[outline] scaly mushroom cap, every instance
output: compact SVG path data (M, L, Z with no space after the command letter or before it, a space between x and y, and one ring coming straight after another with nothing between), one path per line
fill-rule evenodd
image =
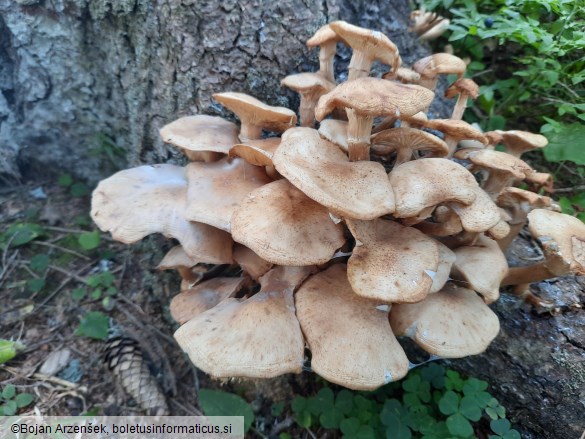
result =
M486 170L491 173L499 173L504 174L514 179L523 179L534 170L525 162L516 157L506 153L493 150L469 148L460 150L455 154L456 158L468 160L477 167Z
M215 377L236 377L269 378L288 373L300 373L302 369L304 346L303 336L295 312L293 293L298 284L313 271L315 267L276 267L261 278L261 291L248 299L241 301L231 298L223 301L216 306L196 316L179 328L174 335L176 340L197 367Z
M347 134L348 122L346 121L331 119L326 119L321 122L318 131L320 136L324 139L340 147L344 152L348 152Z
M473 99L477 99L479 95L479 86L472 80L468 78L460 78L450 85L445 92L445 97L449 99L455 98L456 96L464 93Z
M579 275L585 275L585 224L578 219L569 215L542 209L536 209L528 214L529 228L530 233L542 244L546 257L546 267L553 273L557 275L563 275L569 272Z
M322 120L336 108L349 108L354 110L356 114L366 116L401 115L412 116L428 107L434 98L434 93L426 88L417 85L403 84L371 77L363 77L351 81L347 81L339 85L333 90L320 98L315 111L315 116L318 121Z
M388 303L418 302L426 297L433 282L431 275L438 271L439 257L439 243L413 228L402 226L395 222L378 219L373 221L361 221L347 220L346 223L356 240L356 245L347 265L347 276L353 290L360 296Z
M334 223L330 218L327 209L311 199L284 179L275 181L251 192L245 200L235 210L231 221L234 240L247 246L265 260L275 264L297 266L320 264L329 261L337 249L345 243L342 226Z
M344 21L336 21L329 24L330 28L338 35L342 38L347 45L351 46L355 57L358 52L360 57L369 61L377 60L380 62L391 66L392 70L397 70L401 64L401 59L396 45L385 35L381 32L363 28L350 24ZM369 68L366 74L369 75Z
M192 162L186 168L188 184L187 195L187 219L208 224L229 232L231 230L230 221L233 213L236 208L250 192L272 181L266 174L262 168L251 165L242 159L237 158L230 161L226 158L217 162L209 163Z
M457 358L482 353L497 335L500 327L498 318L474 291L450 284L446 284L442 291L427 296L425 300L412 304L394 304L390 312L390 321L393 331L398 335L404 335L416 341L419 346L429 353L445 358Z
M313 36L309 39L306 42L307 47L312 48L326 43L333 42L337 42L342 41L341 37L337 34L331 28L328 23L317 30Z
M235 243L233 251L233 256L234 260L252 279L257 280L272 268L273 264L263 259L246 246Z
M281 85L291 89L301 94L314 93L320 95L327 93L337 86L321 76L314 73L306 72L307 73L302 73L290 75L281 80Z
M497 242L484 236L480 235L477 241L473 245L460 247L454 250L456 256L456 260L452 268L452 274L455 279L463 280L467 282L470 288L476 291L484 297L484 301L489 304L495 301L499 298L499 288L501 283L508 271L508 265L506 259Z
M476 198L478 185L473 175L462 166L452 161L438 158L425 158L414 161L408 162L394 168L388 176L396 198L396 209L394 216L400 218L407 218L416 216L425 209L443 203L453 201L469 206Z
M405 67L400 67L395 71L391 71L383 75L383 79L390 80L394 79L399 81L405 84L416 84L420 79L420 74L409 68Z
M234 143L238 143L238 134L239 130L236 125L219 117L204 115L191 116L183 117L167 125L160 129L160 134L163 141L177 146L190 160L195 161L201 160L204 153L213 152L227 154Z
M347 156L335 145L321 138L316 130L305 128L295 128L289 130L283 135L281 144L274 156L274 162L277 170L305 194L338 215L345 217L368 220L394 212L394 195L382 164L368 161L350 162Z
M396 166L412 159L415 151L426 151L430 152L429 157L437 157L441 158L447 156L449 149L447 144L438 137L426 132L414 128L400 127L379 132L371 136L372 151L377 154L382 155L386 155L395 152L397 153Z
M529 212L534 209L539 208L554 210L554 201L549 197L540 195L533 192L514 187L507 187L498 195L497 202L498 206L506 208L511 216L509 223L516 224L524 223Z
M443 119L430 119L423 123L425 127L443 132L445 136L457 141L467 139L471 139L479 141L484 145L488 145L488 139L482 133L466 122L461 120Z
M100 182L92 195L92 204L91 217L101 230L110 232L114 239L127 244L134 243L152 233L158 233L177 239L191 258L203 260L207 258L209 263L232 263L232 241L229 234L206 224L191 222L186 219L186 204L187 182L184 168L172 165L163 164L138 167L121 171Z
M242 142L246 142L248 140L261 138L262 129L278 132L283 132L296 124L296 115L292 110L282 107L274 107L266 104L253 97L243 93L231 92L213 94L214 99L237 115L242 124L239 137Z
M272 158L281 141L279 137L249 140L245 143L237 143L229 150L229 157L240 157L250 164L256 166L273 166Z
M182 268L191 268L200 263L210 263L203 260L193 258L188 255L185 251L181 245L175 246L168 252L166 254L158 265L156 269L163 270L168 270Z
M500 222L501 217L500 212L497 206L490 197L482 188L476 187L476 199L470 205L461 205L455 202L446 204L453 209L460 219L463 229L469 232L476 232L474 233L484 232L490 229Z
M236 294L243 286L246 280L245 278L226 278L218 277L206 281L190 288L184 289L170 301L170 313L174 320L179 324L183 324L200 314L214 307L222 301Z
M301 287L296 294L297 315L312 355L311 364L313 371L329 381L356 390L372 390L389 382L398 380L405 376L408 371L408 359L392 332L387 319L387 313L376 308L376 302L357 296L352 290L346 276L345 264L335 264L326 270L309 278Z
M542 135L529 132L516 130L506 131L496 130L495 133L500 136L498 143L501 143L505 146L506 152L516 157L520 157L524 153L531 150L543 148L549 143L546 137Z
M453 55L446 53L437 53L418 60L413 66L412 69L418 73L424 78L433 79L442 74L456 74L460 79L465 72L467 67L464 61Z

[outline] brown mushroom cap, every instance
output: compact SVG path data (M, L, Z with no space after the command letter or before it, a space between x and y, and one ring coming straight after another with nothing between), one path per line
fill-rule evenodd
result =
M474 291L451 284L447 284L442 291L427 296L425 300L412 304L394 304L390 312L390 321L393 331L398 335L405 335L412 339L427 352L445 358L457 358L482 353L497 335L500 327L498 318Z
M213 152L227 154L234 143L238 143L238 127L234 124L219 117L204 115L197 115L195 116L189 116L178 119L160 129L160 134L163 141L175 145L191 160L196 161L201 159L202 153Z
M180 267L191 268L200 263L210 263L205 261L204 261L190 257L185 251L181 245L178 245L170 249L165 255L159 264L158 263L157 269L161 270L165 270L176 269Z
M348 122L346 121L331 119L326 119L321 122L318 131L320 136L324 139L340 147L344 152L348 152L347 136L347 132Z
M477 233L487 231L499 223L501 218L499 209L488 194L480 188L476 187L476 199L469 205L462 205L455 202L446 204L453 209L460 219L463 229L469 232L475 232Z
M460 247L454 250L456 256L456 260L452 268L452 274L454 278L466 281L471 289L475 290L484 297L484 301L489 304L497 300L499 296L499 288L501 283L508 271L508 265L505 256L498 245L497 242L484 236L480 235L477 240L473 245Z
M340 36L335 33L327 23L319 29L317 31L306 43L308 47L320 46L319 56L320 66L318 74L321 75L330 82L335 82L334 73L333 59L336 53L336 48L337 42L343 41Z
M337 249L345 242L342 225L332 223L326 208L318 204L284 179L275 181L251 192L234 212L231 221L234 240L247 246L264 259L275 264L297 266L319 264L329 261Z
M249 193L271 181L262 168L251 165L242 159L237 158L230 161L226 158L217 162L209 163L192 162L186 168L188 184L187 197L187 219L211 225L229 232L231 230L230 223L233 212Z
M245 143L238 143L232 146L229 152L229 157L240 157L250 164L256 166L273 166L272 158L281 141L280 137L273 137L273 138L249 140Z
M206 224L191 222L186 219L186 202L187 182L184 168L172 165L162 164L134 168L121 171L102 181L93 192L91 217L101 230L110 232L114 239L127 244L134 243L152 233L159 233L177 239L190 257L203 260L207 258L210 263L232 263L232 241L229 234Z
M414 128L400 127L382 131L372 135L371 140L373 152L380 155L386 155L396 151L397 155L395 167L412 159L415 151L430 151L429 157L446 157L449 151L448 145L438 137L426 132Z
M431 274L438 272L439 256L439 244L416 229L402 226L396 222L377 219L372 221L361 221L347 220L346 223L356 240L356 246L348 262L347 275L353 290L360 296L388 303L418 302L426 297L433 282Z
M303 336L295 312L293 292L297 285L314 270L314 267L276 267L261 278L262 287L259 293L246 300L241 301L232 298L224 300L216 306L196 316L179 328L175 333L175 339L197 367L215 377L235 377L268 378L287 373L300 373L302 369L304 345Z
M542 135L529 132L516 130L506 131L496 130L495 133L499 136L498 143L502 143L505 147L507 153L519 158L524 153L530 150L544 148L548 143L548 139Z
M585 275L585 224L577 218L564 214L543 209L535 209L528 214L529 228L530 233L542 244L546 257L546 267L553 273L557 275L563 275L570 272L579 275Z
M487 146L489 140L482 133L466 122L461 120L441 119L430 119L423 123L424 127L440 131L444 133L446 138L450 138L457 141L467 139L476 140Z
M460 79L466 71L466 65L464 61L453 55L446 53L437 53L421 59L412 66L412 69L421 75L421 78L434 81L441 74L456 74Z
M465 94L472 98L472 99L476 99L479 95L479 87L472 79L466 78L458 78L454 83L449 86L445 92L445 98L452 99L461 94Z
M391 71L383 75L383 79L389 80L394 79L406 84L412 83L416 84L420 79L420 74L409 68L405 67L400 67L395 71Z
M298 74L290 75L281 80L281 85L300 93L300 105L299 109L300 119L300 126L314 127L314 112L318 99L324 94L329 92L334 89L336 85L317 73L300 73Z
M369 220L394 212L394 196L384 168L381 164L367 161L350 162L345 154L335 145L325 140L321 139L317 131L307 128L295 128L289 130L283 135L281 144L274 156L274 162L277 170L291 182L308 196L338 215L345 217Z
M401 59L396 45L385 35L381 32L363 28L350 24L344 21L336 21L329 24L330 28L343 39L346 44L352 47L353 53L350 69L353 67L359 69L361 75L365 76L369 75L370 71L371 62L377 60L384 64L390 65L393 70L397 70L401 64Z
M214 307L222 301L236 294L243 286L246 280L245 278L232 278L218 277L203 282L193 287L182 291L171 300L170 307L170 313L174 320L179 324L183 324L200 314Z
M352 290L346 277L345 264L336 264L324 271L311 277L304 283L296 294L297 315L312 354L311 367L315 372L329 381L355 390L371 390L404 377L408 371L408 360L392 332L388 323L386 312L376 309L376 302L357 296Z
M417 85L403 84L371 77L363 77L351 81L347 81L339 85L335 89L321 97L315 111L316 120L321 121L336 108L351 108L359 115L369 116L398 115L412 116L426 108L433 101L434 93L427 89Z
M396 198L396 209L394 216L400 218L407 218L415 216L424 210L432 206L451 201L467 205L471 204L477 196L478 185L473 175L462 166L452 161L439 158L425 158L414 161L408 162L394 168L388 176Z
M246 142L248 140L261 138L262 129L278 132L282 132L296 124L296 116L293 111L283 107L274 107L266 104L253 97L243 93L229 92L217 93L213 95L214 99L237 115L242 124L239 137L242 142Z
M311 38L307 40L306 45L311 48L314 47L319 46L326 43L333 42L337 43L337 42L341 41L341 37L336 33L332 29L329 24L325 24L325 25L318 29L315 33Z

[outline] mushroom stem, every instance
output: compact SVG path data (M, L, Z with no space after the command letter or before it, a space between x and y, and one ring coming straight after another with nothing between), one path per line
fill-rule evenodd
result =
M458 142L457 139L446 135L444 139L445 143L447 144L449 148L449 152L446 158L451 159L456 151Z
M260 139L262 138L262 127L260 126L242 122L240 130L239 137L240 141L244 143L249 140Z
M496 196L506 187L511 185L513 181L513 178L506 178L505 174L494 171L496 170L491 170L488 178L481 188L491 196Z
M320 68L317 73L319 74L329 81L335 84L334 69L334 57L336 53L336 49L337 41L330 41L332 42L325 43L320 46L319 56Z
M540 281L551 278L557 277L559 274L552 273L546 266L546 259L538 263L529 266L519 267L514 267L510 268L507 275L502 281L501 286L527 284Z
M467 102L469 94L463 92L458 95L458 98L454 107L451 118L453 120L462 120L463 115L467 105Z
M178 267L177 270L179 273L182 279L189 283L189 284L193 284L197 282L201 279L201 275L199 275L193 272L190 268L184 267Z
M413 157L414 152L410 149L405 147L398 149L396 158L394 166L398 166L411 160Z
M348 81L352 81L351 80L369 76L372 60L368 53L364 51L354 50L350 62L348 70Z
M510 231L507 236L497 241L500 248L504 253L518 235L527 221L525 221L517 224L510 224Z
M418 84L432 91L434 91L436 88L438 81L438 76L437 76L433 78L424 78L422 76Z
M350 161L370 160L370 139L373 122L373 117L360 115L356 113L354 109L346 108L348 119L348 123L347 138L349 157Z
M299 117L300 115L300 126L305 127L314 128L315 122L315 108L318 98L314 100L314 95L306 94L300 94Z

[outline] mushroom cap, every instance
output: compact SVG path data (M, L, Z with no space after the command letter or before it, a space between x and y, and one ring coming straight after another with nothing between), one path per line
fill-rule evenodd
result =
M347 276L353 290L360 296L388 303L418 302L426 297L431 287L433 280L430 274L438 272L439 256L438 243L418 230L403 226L395 222L378 219L371 221L362 221L346 220L346 224L357 242L347 266Z
M436 273L429 273L433 281L430 291L430 293L435 293L440 291L445 285L450 278L450 274L453 264L456 260L456 255L451 249L437 241L439 252L439 265Z
M127 244L134 243L152 233L158 233L177 239L190 257L211 263L231 263L233 242L229 234L206 224L191 222L186 219L186 204L187 182L184 168L167 164L142 166L121 171L100 182L92 195L91 217L101 230L110 232L114 239Z
M272 158L281 141L280 137L272 137L274 138L260 139L255 139L249 140L244 143L237 143L229 150L229 157L240 157L250 164L256 166L273 166Z
M385 35L381 32L359 27L340 20L329 24L330 28L343 39L344 43L350 46L354 52L364 53L367 58L373 60L377 60L384 64L390 65L393 70L397 70L401 64L401 60L397 46Z
M437 53L418 60L411 68L418 73L424 78L432 79L441 74L455 74L461 77L465 72L467 67L464 61L453 55L446 53Z
M430 119L423 123L425 127L443 132L446 136L458 141L460 140L471 139L476 140L485 145L488 145L488 140L483 133L474 128L473 126L462 120L442 119Z
M473 175L462 166L449 160L438 158L424 158L415 161L407 162L396 167L389 173L389 180L394 192L396 200L396 209L393 216L400 218L407 218L415 216L427 208L443 203L452 201L467 205L471 204L477 196L478 185Z
M569 272L579 275L585 275L585 224L577 218L569 215L542 209L534 209L528 215L528 227L531 234L542 244L546 257L546 267L553 273L557 275L563 275Z
M456 258L452 268L452 274L455 279L465 280L469 285L469 287L483 296L486 303L491 303L495 301L499 298L499 288L501 283L508 271L508 265L505 257L497 242L480 234L477 241L473 245L460 247L454 250Z
M227 154L234 143L238 143L238 127L233 123L225 120L220 117L204 115L191 116L183 117L168 124L160 129L160 134L163 141L179 147L190 160L199 160L199 153L210 151L225 154Z
M495 133L500 136L499 143L502 143L506 147L506 152L516 157L520 157L525 152L535 149L543 148L548 144L548 140L545 136L525 131L514 130L508 131L496 130Z
M445 92L445 98L452 99L458 95L464 93L473 99L477 99L480 91L478 86L472 79L468 78L458 78L454 83L449 86Z
M348 122L346 121L331 119L326 119L321 122L318 131L320 136L324 139L340 147L344 152L348 152L347 134Z
M468 160L477 167L484 169L491 173L504 174L515 179L523 179L534 170L525 162L518 158L506 153L487 149L479 149L471 148L469 149L461 149L454 154L456 158Z
M326 270L311 277L301 286L295 296L298 318L312 355L311 364L313 371L329 381L356 390L372 390L389 382L401 379L408 371L408 359L392 332L387 319L387 313L376 308L376 302L357 296L352 290L346 276L345 264L335 264Z
M511 213L510 224L517 224L524 223L528 214L532 209L539 208L550 208L550 210L554 210L554 201L549 197L537 194L533 192L510 186L505 188L498 196L497 201L498 206L506 208Z
M316 73L306 72L307 73L302 73L290 75L281 80L281 85L291 89L301 94L306 94L311 93L319 96L323 94L327 93L335 88L336 84L329 81L322 76Z
M272 268L273 264L263 259L246 246L236 243L233 250L233 256L234 260L252 279L257 280Z
M230 221L233 213L236 208L250 192L272 181L266 174L263 168L251 165L242 159L237 158L230 161L226 158L219 161L211 163L191 162L186 168L188 184L187 195L187 207L186 211L187 219L211 225L229 232L231 230Z
M301 373L304 356L304 340L295 312L293 292L297 285L309 274L314 271L314 267L292 267L293 273L289 274L290 267L276 267L261 278L261 291L250 298L242 301L232 298L224 300L214 307L196 316L179 328L175 333L175 339L197 367L215 377L235 377L268 378L287 373Z
M498 318L474 291L448 283L440 292L428 295L426 299L420 302L412 304L394 304L390 312L390 321L393 331L398 335L404 335L414 340L422 348L429 353L445 358L457 358L482 353L497 335L500 327Z
M390 79L395 79L403 83L417 83L420 79L420 74L409 68L405 67L399 67L395 72L391 71L383 75L383 79L392 80Z
M422 150L431 152L431 157L444 157L448 155L449 149L448 145L438 137L424 131L408 127L399 127L378 132L371 136L371 147L373 152L377 154L389 154L398 150L407 149L411 151L417 151Z
M174 320L179 324L183 324L190 320L194 317L214 307L222 301L234 295L244 286L246 279L242 278L217 277L203 282L193 287L182 291L171 300L170 307L170 313Z
M233 239L247 246L265 260L280 265L300 266L325 263L331 259L336 250L345 243L342 225L333 223L326 208L312 200L286 180L281 179L254 190L236 209L231 219Z
M339 216L367 220L376 218L394 211L394 196L386 172L381 164L367 161L350 162L347 156L335 145L321 138L316 130L308 128L293 128L284 134L282 142L274 156L274 162L277 170L305 194Z
M329 25L330 24L326 24L318 29L312 37L308 39L306 43L307 47L312 47L319 46L326 43L342 41L341 37L336 33L333 30Z
M270 131L283 132L296 124L296 116L294 112L288 108L271 106L264 103L253 97L243 93L231 92L213 94L214 99L237 115L242 122L261 127Z
M476 187L476 199L470 205L461 205L455 202L446 204L452 208L459 217L464 230L477 233L486 231L490 229L500 222L501 217L499 209L488 194L482 188Z
M166 254L158 265L156 269L163 270L167 270L181 268L191 268L200 263L207 263L206 261L190 257L185 251L181 245L175 246L168 252Z
M321 121L336 108L351 108L359 115L366 116L397 116L401 115L410 116L422 111L430 105L434 97L434 93L426 88L416 85L399 83L371 77L364 77L344 82L331 91L320 98L315 111L316 120Z

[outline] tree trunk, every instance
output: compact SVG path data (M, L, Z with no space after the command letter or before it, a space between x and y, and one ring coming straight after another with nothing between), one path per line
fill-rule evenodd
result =
M407 1L355 0L207 1L187 0L0 0L0 177L7 178L68 171L93 182L127 162L132 165L167 161L180 156L161 142L157 129L178 117L190 114L209 114L234 117L211 99L214 92L243 91L273 105L298 109L298 97L278 84L289 73L318 70L317 50L308 50L304 43L322 24L339 19L382 31L396 43L406 66L429 53L415 41L414 36L406 31L409 13ZM583 285L565 279L555 283L538 285L556 298L561 306L558 315L537 315L518 307L518 301L505 297L494 305L502 320L502 333L484 355L449 362L467 374L488 378L494 393L527 438L579 438L585 417L585 319L583 311ZM345 79L351 51L341 47L336 60L337 79ZM433 108L434 116L448 117L450 110L444 100L438 100Z

